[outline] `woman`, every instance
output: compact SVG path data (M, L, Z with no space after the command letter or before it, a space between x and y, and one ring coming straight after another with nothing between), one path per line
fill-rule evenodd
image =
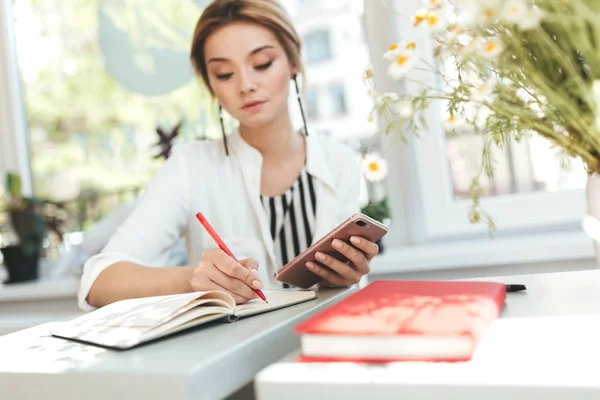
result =
M240 304L257 297L252 289L282 288L282 284L272 278L274 272L353 213L358 211L360 173L353 151L343 145L307 132L298 132L293 129L288 108L289 85L302 73L300 40L283 8L275 0L215 0L206 7L197 24L191 48L191 59L193 66L222 108L239 121L239 129L219 141L192 143L177 148L156 175L133 213L118 230L101 253L89 259L85 264L79 295L80 306L85 309L93 309L122 299L216 289L229 291ZM369 262L378 252L378 245L362 238L352 238L352 245L334 240L334 246L352 262L347 264L326 256L305 266L323 278L322 287L344 287L357 283L369 270ZM190 267L170 268L165 264L171 247L183 234L185 238ZM239 264L220 250L195 218L197 211L202 212L240 261Z

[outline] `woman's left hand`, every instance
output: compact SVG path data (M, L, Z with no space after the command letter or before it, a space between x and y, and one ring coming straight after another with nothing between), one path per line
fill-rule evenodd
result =
M361 237L356 237L352 236L350 240L352 246L336 238L332 243L332 247L349 260L346 262L342 262L328 255L318 252L316 255L316 262L308 262L306 265L309 270L320 276L325 280L318 284L325 287L346 287L359 282L362 276L370 272L370 261L379 253L379 248L377 244Z

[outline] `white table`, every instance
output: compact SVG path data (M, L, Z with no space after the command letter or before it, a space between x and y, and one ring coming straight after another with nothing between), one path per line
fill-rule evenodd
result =
M156 342L122 352L72 342L48 336L52 324L46 324L0 337L0 398L24 400L28 399L93 400L122 399L164 400L195 399L219 399L229 396L253 380L256 373L299 346L299 340L291 331L295 325L317 311L331 305L356 289L320 290L315 300L230 323L218 322Z
M508 294L501 318L494 322L488 333L478 347L471 361L459 363L431 363L407 362L376 366L361 365L352 363L326 363L306 364L293 362L294 353L261 371L254 382L258 400L291 399L423 399L466 400L475 399L498 400L528 400L538 396L544 400L565 399L600 399L600 270L491 278L487 279L508 283L522 283L527 285L527 292Z

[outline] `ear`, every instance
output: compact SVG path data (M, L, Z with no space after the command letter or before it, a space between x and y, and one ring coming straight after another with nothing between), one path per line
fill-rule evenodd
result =
M292 65L291 68L291 78L294 79L296 78L299 72L299 68L295 66Z

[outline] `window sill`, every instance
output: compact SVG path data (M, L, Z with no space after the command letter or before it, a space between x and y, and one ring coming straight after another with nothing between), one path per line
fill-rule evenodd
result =
M79 280L74 278L64 278L53 280L42 280L30 282L18 283L8 285L0 286L0 303L6 303L28 301L34 301L56 299L71 299L76 298L79 286Z
M371 270L372 275L470 268L482 268L508 265L571 260L594 259L593 241L583 231L567 231L563 232L516 236L491 239L457 241L397 247L385 247L385 253L377 257L372 261Z

